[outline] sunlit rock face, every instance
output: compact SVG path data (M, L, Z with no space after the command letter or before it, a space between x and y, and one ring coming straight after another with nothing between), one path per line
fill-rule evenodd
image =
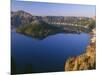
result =
M95 47L90 45L90 46L87 47L86 53L83 54L79 56L70 58L68 59L65 65L65 71L70 71L83 70L89 70L97 68L96 67L96 54Z
M93 38L91 38L89 46L86 48L86 52L80 55L75 57L71 57L66 61L65 66L65 71L70 71L83 70L89 70L97 68L96 67L96 37L94 36L91 37ZM95 36L95 31L93 30L92 34L93 32Z
M33 20L31 24L35 24L38 25L42 23L38 20L34 20L34 22Z

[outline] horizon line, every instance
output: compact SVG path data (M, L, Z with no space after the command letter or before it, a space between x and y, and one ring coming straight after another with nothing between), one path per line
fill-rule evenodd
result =
M30 12L28 12L24 10L11 10L11 12L15 12L22 11L28 13L33 16L57 16L59 15L38 15L34 14ZM97 15L91 16L81 16L69 15L60 15L59 16L64 17L84 17L91 18Z

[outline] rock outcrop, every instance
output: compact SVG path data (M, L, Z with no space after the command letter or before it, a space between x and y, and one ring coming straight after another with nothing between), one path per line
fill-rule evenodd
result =
M86 52L76 57L71 57L66 61L65 65L64 69L65 67L65 71L70 71L83 70L89 70L97 68L96 67L96 42L95 29L93 29L92 33L91 31L92 34L91 41L89 45L86 50Z

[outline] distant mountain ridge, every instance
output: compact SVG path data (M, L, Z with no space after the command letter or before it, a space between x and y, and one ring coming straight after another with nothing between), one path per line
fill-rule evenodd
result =
M11 11L12 16L16 15L20 15L26 17L31 17L32 15L31 14L21 10L15 12L13 11Z
M13 11L11 11L11 25L15 27L17 27L23 25L28 24L36 20L38 20L40 22L41 21L49 23L68 23L79 24L82 23L79 21L84 20L82 22L85 23L87 22L87 23L91 20L93 19L91 18L86 17L82 17L68 16L35 16L31 14L21 10L15 12ZM84 22L85 20L86 22ZM84 24L84 25L85 25L86 24Z
M33 18L34 17L30 14L21 10L20 11L14 12L12 10L11 15L11 25L16 26L14 27L19 27L17 26L27 24L31 22L32 22Z

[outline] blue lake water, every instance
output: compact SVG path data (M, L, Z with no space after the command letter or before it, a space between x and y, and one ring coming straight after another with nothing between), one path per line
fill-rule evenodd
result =
M66 60L70 57L79 55L84 52L85 52L85 50L87 46L88 45L90 40L90 36L89 35L84 33L80 34L71 34L61 33L53 35L51 35L46 38L42 40L34 39L36 38L31 38L27 36L14 32L12 32L11 41L11 54L14 59L16 63L16 68L18 73L24 73L26 68L27 68L27 66L31 64L32 68L32 72L34 73L35 71L35 73L44 72L51 72L64 71L64 67Z

